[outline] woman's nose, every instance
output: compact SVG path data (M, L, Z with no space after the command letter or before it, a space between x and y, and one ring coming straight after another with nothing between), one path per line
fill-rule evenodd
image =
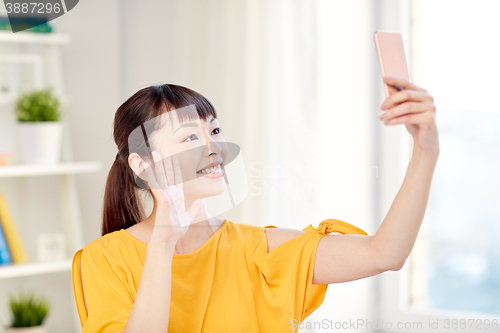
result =
M208 152L208 156L214 153L220 154L218 153L220 153L222 149L221 147L216 141L209 137L206 141L206 151Z
M221 151L221 147L214 141L207 143L207 148L209 155L212 155L214 153L219 154Z

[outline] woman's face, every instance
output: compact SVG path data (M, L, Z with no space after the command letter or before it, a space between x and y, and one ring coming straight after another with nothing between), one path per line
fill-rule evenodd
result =
M170 156L177 156L182 174L184 195L186 200L194 200L198 198L202 198L219 195L225 191L226 187L223 171L228 152L227 143L220 133L218 121L215 117L211 116L205 120L200 119L180 121L175 110L159 116L162 118L158 130L152 135L153 147L154 151L162 148L166 148ZM213 166L216 172L219 168L219 172L213 173L211 169ZM170 158L165 160L170 163Z

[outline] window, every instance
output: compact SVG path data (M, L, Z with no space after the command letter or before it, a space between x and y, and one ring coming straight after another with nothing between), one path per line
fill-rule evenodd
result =
M500 87L500 48L498 43L500 2L495 0L485 1L418 1L420 8L414 12L414 69L423 74L419 83L434 96L437 109L436 118L439 134L441 151L434 175L423 230L414 249L410 272L411 304L419 309L438 309L500 315L500 105L498 98Z
M417 324L420 332L498 332L500 325L500 221L500 104L497 100L500 89L500 48L497 41L500 30L500 22L496 17L500 9L500 2L495 0L463 1L438 0L413 0L408 2L408 11L403 5L400 25L407 51L412 81L428 90L434 98L437 109L436 116L440 140L440 154L433 178L426 214L415 245L403 269L396 272L386 272L380 276L381 296L379 319L410 326ZM381 171L398 177L406 172L411 151L411 137L403 127L400 132L402 140L382 138L384 156L399 156L400 165L389 158L381 158ZM392 202L401 183L393 184L386 180L381 189L381 201L384 207ZM397 332L412 332L411 327ZM388 329L381 332L395 331Z

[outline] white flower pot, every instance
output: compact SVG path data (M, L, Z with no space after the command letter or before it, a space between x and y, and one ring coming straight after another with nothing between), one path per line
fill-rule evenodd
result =
M20 157L20 163L29 164L56 164L60 162L62 139L62 122L42 121L44 122L18 122L18 130Z
M25 327L4 327L4 333L47 333L47 329L45 325L39 325L41 326Z

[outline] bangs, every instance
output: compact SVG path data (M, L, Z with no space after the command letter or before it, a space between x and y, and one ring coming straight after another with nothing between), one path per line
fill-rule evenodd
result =
M179 123L201 119L201 120L206 121L212 116L217 118L216 110L208 100L200 94L188 88L176 85L168 84L154 86L156 98L152 108L156 111L154 116L159 116L164 114L168 115L169 120L173 120L171 118L170 111L176 110L176 113ZM196 110L196 114L193 109L185 106L193 105Z

